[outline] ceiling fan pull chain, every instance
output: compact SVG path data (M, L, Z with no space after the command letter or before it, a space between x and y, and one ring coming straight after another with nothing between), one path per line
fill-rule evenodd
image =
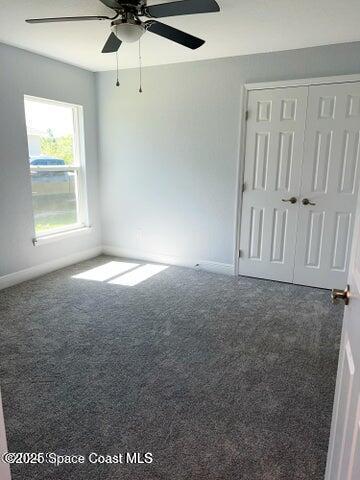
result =
M141 41L139 38L139 68L140 84L139 93L143 93L142 86L142 65L141 48Z
M116 63L117 73L117 77L116 86L118 87L120 86L119 77L119 70L118 55L118 50L116 53Z

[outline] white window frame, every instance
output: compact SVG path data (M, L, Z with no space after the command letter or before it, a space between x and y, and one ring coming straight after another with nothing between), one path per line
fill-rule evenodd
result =
M27 95L24 95L24 102L27 101L64 106L72 108L73 118L74 166L30 166L30 172L71 172L76 174L76 178L77 212L78 223L67 226L50 230L41 234L36 234L34 211L33 214L33 230L34 228L33 245L35 246L46 241L50 241L60 239L72 233L83 232L90 229L87 197L85 141L84 134L84 119L83 108L81 105L49 99Z

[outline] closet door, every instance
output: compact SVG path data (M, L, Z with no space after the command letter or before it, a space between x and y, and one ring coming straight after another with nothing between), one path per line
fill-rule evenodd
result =
M297 87L261 90L249 92L244 181L241 228L239 269L240 274L289 282L293 281L295 250L302 161L308 87Z
M294 283L326 288L342 288L346 286L350 246L359 180L360 111L360 83L348 83L310 87L306 128L300 204L297 234Z

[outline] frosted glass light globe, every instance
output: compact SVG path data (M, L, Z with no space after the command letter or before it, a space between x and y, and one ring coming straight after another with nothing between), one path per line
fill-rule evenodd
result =
M127 22L128 23L122 23L114 24L111 28L113 33L122 41L128 43L133 43L139 41L142 36L145 32L145 28L140 24Z

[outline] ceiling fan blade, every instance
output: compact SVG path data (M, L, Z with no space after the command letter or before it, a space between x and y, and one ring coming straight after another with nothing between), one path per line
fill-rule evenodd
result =
M106 42L103 48L102 53L112 53L117 52L120 47L122 43L122 41L116 37L117 36L113 33L111 33Z
M110 20L110 18L106 16L79 16L75 17L63 17L49 18L29 19L25 20L26 22L30 24L47 23L66 22L70 22L96 20Z
M121 6L117 0L100 0L103 4L112 9L119 9L120 5Z
M186 33L168 25L155 21L149 21L145 23L145 25L147 30L153 33L168 39L189 48L194 50L202 46L205 42L205 41Z
M156 5L147 6L145 10L145 14L150 17L157 18L181 15L197 14L204 13L219 12L220 8L218 4L215 0L184 0Z

